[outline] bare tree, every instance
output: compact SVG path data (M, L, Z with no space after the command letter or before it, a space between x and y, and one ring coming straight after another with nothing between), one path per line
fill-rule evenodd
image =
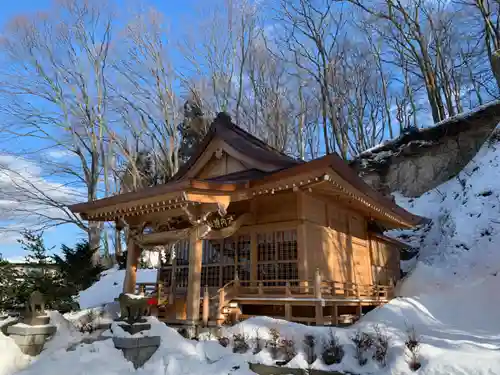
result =
M243 71L248 83L243 89L244 95L241 104L241 118L251 132L255 134L280 151L289 151L293 152L290 148L293 140L290 135L295 124L295 110L293 101L295 97L293 93L289 74L283 61L269 51L265 36L261 35L259 39L254 41L248 52L248 56Z
M500 0L456 0L455 3L466 7L465 12L469 9L473 9L476 17L478 17L481 21L481 28L480 35L484 41L484 46L486 50L486 54L490 62L492 71L495 73L496 67L496 62L495 55L496 51L500 50ZM500 89L500 80L497 75L496 78L498 89Z
M87 201L92 201L98 198L100 186L99 178L102 172L108 114L108 87L106 78L112 33L112 16L110 5L95 1L64 0L57 2L48 14L39 14L15 18L3 33L2 48L6 57L1 73L2 96L5 104L3 109L8 119L2 130L2 135L20 138L32 138L40 148L31 154L31 158L40 164L54 177L85 190ZM95 222L84 223L77 218L70 216L61 203L57 204L41 194L37 203L60 208L60 217L73 222L88 233L90 245L98 250L102 225ZM57 150L72 155L75 159L46 162L47 150ZM24 184L18 184L19 190L30 196L27 190L35 187ZM96 251L96 262L100 253Z
M298 0L296 1L281 1L277 19L283 24L284 32L281 42L286 46L283 57L294 62L303 72L303 74L313 77L319 89L319 101L321 108L321 122L323 130L324 146L327 154L339 147L342 155L347 158L348 146L337 117L338 102L330 88L342 58L342 45L339 41L344 24L343 13L342 9L333 9L334 1L330 0ZM330 142L329 127L333 136L333 142Z
M118 131L113 131L110 137L115 140L115 151L129 170L129 175L139 177L142 172L135 167L137 161L142 159L137 157L140 151L147 151L154 169L154 178L146 184L164 183L179 169L179 148L180 142L177 128L181 120L181 105L174 87L178 83L176 74L170 63L168 52L169 45L161 14L153 9L149 9L138 14L126 27L123 56L112 65L116 73L113 89L115 100L114 104L122 125ZM129 185L126 190L135 190L143 185L140 178L133 185Z

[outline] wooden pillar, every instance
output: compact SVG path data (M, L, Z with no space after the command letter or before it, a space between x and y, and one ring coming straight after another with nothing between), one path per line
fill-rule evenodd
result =
M198 236L198 230L192 230L190 237L188 283L187 298L186 302L187 306L187 320L191 322L198 322L200 315L200 299L201 285L202 259L202 241Z
M323 306L322 301L317 301L315 304L315 313L316 325L324 325Z
M314 290L315 298L319 299L322 298L321 285L321 281L322 283L321 277L320 270L317 268L315 272L314 286Z
M332 323L334 326L338 326L338 306L335 302L332 307Z
M141 251L139 247L135 242L129 233L127 244L127 251L126 270L125 277L123 285L123 292L125 293L134 294L135 292L137 267L139 262L140 254Z
M224 319L223 308L224 310L225 304L225 291L222 287L219 291L219 297L218 314L219 312L218 320L218 324L219 324L223 323Z
M297 259L298 277L300 281L301 292L305 293L309 292L309 280L313 277L309 273L308 250L307 231L307 227L305 211L304 193L298 190L296 191L297 201L297 216L300 222L297 228Z
M203 324L206 328L208 326L209 316L209 294L208 285L206 285L204 289L203 301L203 305L202 318Z
M290 321L292 320L292 307L290 303L286 303L284 307L285 313L285 320Z
M319 269L316 269L314 283L314 293L315 297L317 300L315 304L315 313L316 325L323 325L324 323L323 312L323 305L321 287L321 275Z

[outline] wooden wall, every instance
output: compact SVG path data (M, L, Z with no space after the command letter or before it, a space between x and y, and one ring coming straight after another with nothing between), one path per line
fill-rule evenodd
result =
M302 259L304 263L300 277L306 279L311 279L316 269L319 268L323 278L343 282L354 282L367 285L373 283L372 265L366 219L358 213L340 206L323 198L303 193L298 193L298 203L299 217L302 221L301 225L303 232L299 238L299 253L305 253Z
M254 200L253 204L254 216L256 220L255 224L259 224L276 223L294 220L297 220L297 196L293 193L280 193L280 194L257 196Z
M400 279L400 248L395 244L385 239L372 234L370 237L370 249L373 267L374 283L379 282L383 284L387 284L391 278L394 282Z
M225 175L246 170L247 169L240 161L236 159L231 157L224 153L219 159L214 157L204 166L202 170L198 173L197 178L206 179Z

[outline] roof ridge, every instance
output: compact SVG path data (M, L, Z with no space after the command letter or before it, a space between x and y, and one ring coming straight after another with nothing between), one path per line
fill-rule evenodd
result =
M217 125L221 125L235 132L239 135L244 137L250 141L257 143L257 145L269 151L274 152L278 154L288 158L294 161L301 162L301 160L295 158L273 147L266 142L262 140L233 122L231 116L226 112L219 112L211 125L215 126L215 130L217 133Z

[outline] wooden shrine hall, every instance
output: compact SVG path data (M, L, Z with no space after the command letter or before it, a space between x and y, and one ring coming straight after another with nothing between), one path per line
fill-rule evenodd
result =
M400 276L399 260L402 244L383 235L384 230L399 228L412 228L426 219L411 214L395 204L393 200L373 190L335 153L307 162L299 161L279 152L235 125L227 114L220 113L211 126L206 137L189 160L167 184L145 188L139 191L121 194L91 202L73 205L70 209L88 221L113 221L128 228L126 277L124 283L124 292L131 293L150 291L158 296L158 317L168 323L201 324L221 323L225 320L260 315L271 316L309 324L336 324L345 317L361 315L361 311L387 302L393 295L393 287ZM136 270L142 249L164 249L156 285L136 285Z

